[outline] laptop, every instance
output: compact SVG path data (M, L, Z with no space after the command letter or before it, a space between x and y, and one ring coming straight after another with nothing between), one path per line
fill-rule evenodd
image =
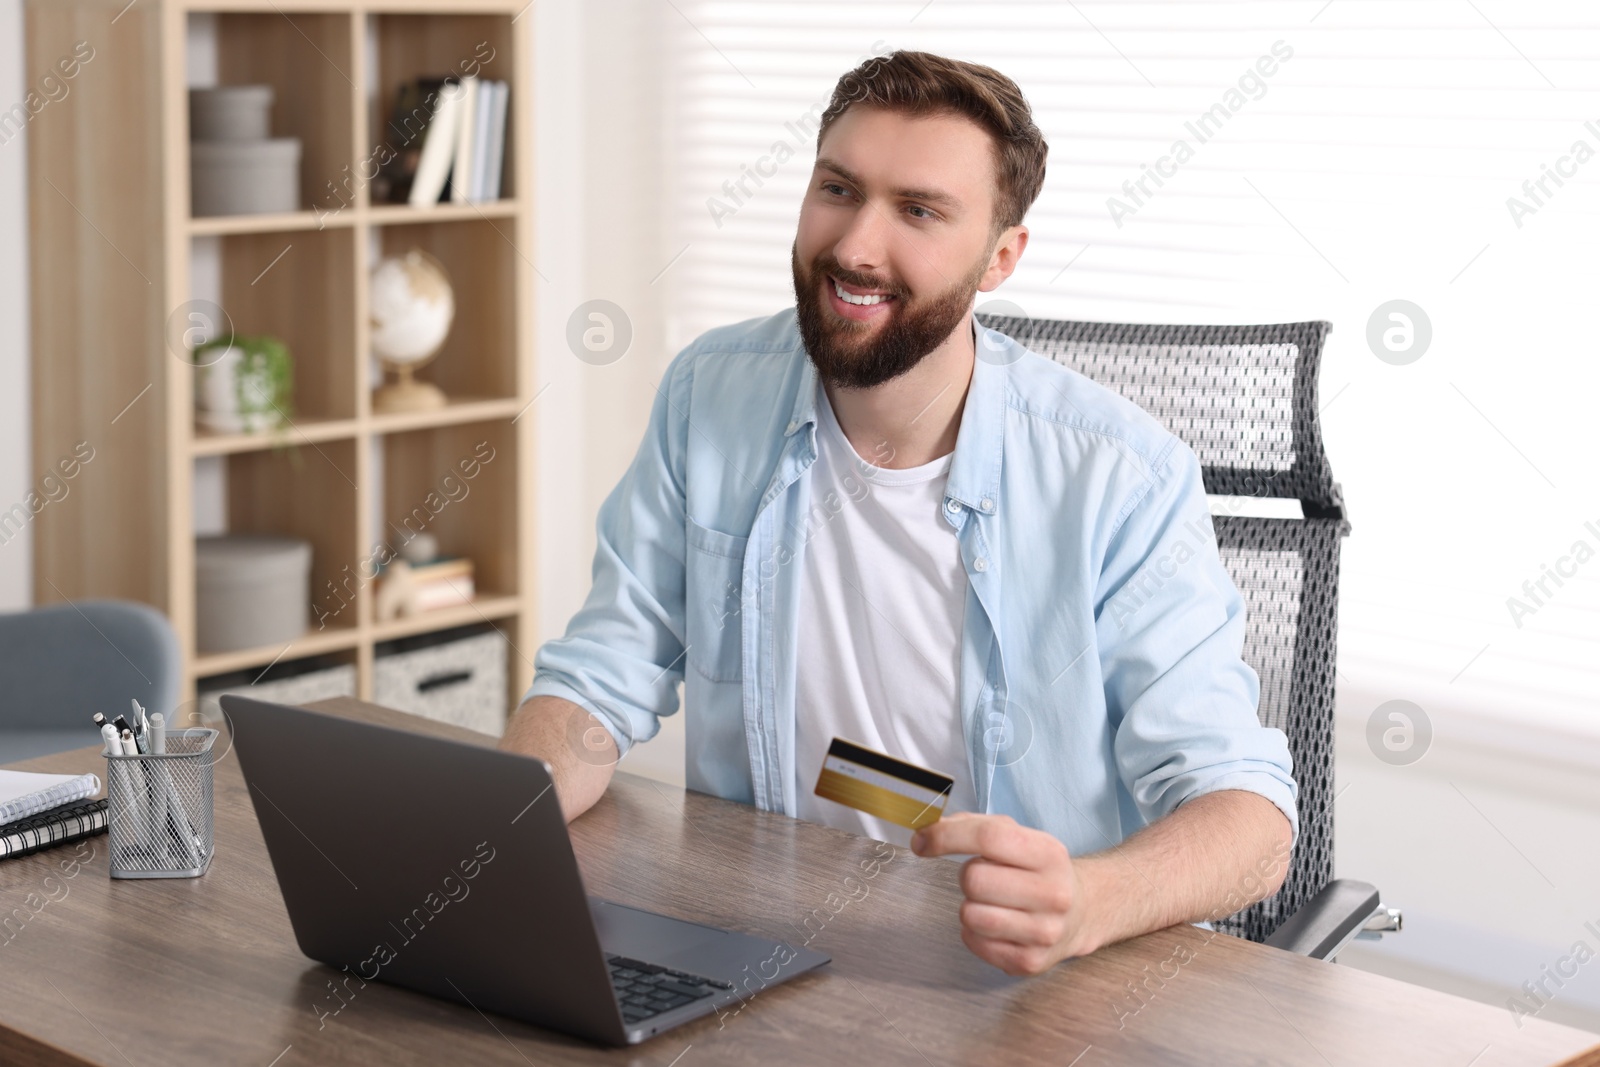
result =
M745 935L588 896L544 760L238 696L220 699L299 948L306 956L338 969L318 1018L361 1005L352 995L368 981L388 982L608 1045L633 1044L729 1006L831 961L827 955L770 938ZM649 861L635 864L639 879L651 878ZM708 893L728 874L710 870Z

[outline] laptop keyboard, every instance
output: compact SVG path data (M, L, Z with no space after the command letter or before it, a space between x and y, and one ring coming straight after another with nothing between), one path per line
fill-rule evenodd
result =
M632 1024L658 1014L735 988L732 983L674 970L620 956L608 957L613 987L625 1021Z

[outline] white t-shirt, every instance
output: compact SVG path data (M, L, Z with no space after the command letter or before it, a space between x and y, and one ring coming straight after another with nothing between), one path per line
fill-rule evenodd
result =
M814 794L830 741L839 737L952 777L955 783L945 811L977 811L958 705L960 647L968 584L956 534L940 513L953 453L912 469L887 469L864 462L847 440L818 384L817 460L812 467L812 505L804 547L797 635L795 783L799 817L906 847L912 832Z

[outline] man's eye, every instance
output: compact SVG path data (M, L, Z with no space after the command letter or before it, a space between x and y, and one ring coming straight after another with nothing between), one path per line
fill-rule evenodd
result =
M825 191L831 192L834 190L839 190L839 193L834 195L843 195L847 192L841 184L831 183L825 183L820 187Z
M924 215L915 216L922 219L934 219L938 216L928 209L920 205L911 205L908 210L924 212Z

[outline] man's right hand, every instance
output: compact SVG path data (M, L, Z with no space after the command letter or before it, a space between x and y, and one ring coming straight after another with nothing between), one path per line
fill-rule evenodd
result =
M519 707L509 719L505 733L499 743L501 749L544 759L551 767L555 792L565 819L569 823L595 804L604 793L620 756L614 738L595 716L577 704L555 696L536 696Z

